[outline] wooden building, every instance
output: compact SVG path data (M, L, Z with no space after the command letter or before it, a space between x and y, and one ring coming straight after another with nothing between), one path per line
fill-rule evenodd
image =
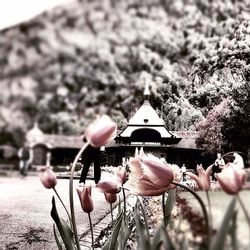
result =
M201 151L197 149L195 141L198 135L198 133L194 131L170 131L166 128L164 120L158 115L156 111L151 105L149 100L150 94L147 83L144 92L144 101L142 105L128 122L126 128L119 133L115 140L108 144L106 148L106 153L108 156L108 161L109 165L117 165L126 163L130 157L134 155L136 151L140 150L142 148L145 153L151 153L159 157L164 157L167 162L177 164L181 167L184 163L189 168L194 168L197 164L201 162Z
M149 99L150 94L148 86L146 84L144 94L144 101L142 105L128 122L126 128L119 132L116 138L107 145L103 154L102 161L102 165L112 166L116 166L124 164L128 161L129 157L134 156L135 152L143 148L145 153L151 153L159 157L164 157L167 162L177 164L181 167L184 163L189 168L194 168L197 164L201 162L201 151L197 149L195 141L198 135L198 133L194 131L168 131L162 118L157 113L155 109L151 105ZM44 134L39 128L36 123L35 126L27 133L26 140L33 150L34 159L33 162L34 165L46 165L61 166L70 165L78 151L82 147L83 143L80 136L74 136L56 135Z
M71 136L51 134L46 134L41 131L36 123L33 128L27 133L26 137L26 141L28 145L32 148L33 152L33 165L38 166L42 165L63 166L67 166L71 164L78 151L83 145L82 139L78 136Z

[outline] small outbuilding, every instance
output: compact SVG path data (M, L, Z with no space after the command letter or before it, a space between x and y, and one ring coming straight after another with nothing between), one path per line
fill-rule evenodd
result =
M36 122L34 126L27 134L26 137L26 142L29 147L33 150L33 165L37 166L41 165L64 166L68 166L72 162L78 151L82 147L83 143L80 136L73 136L50 134L46 134L41 131Z

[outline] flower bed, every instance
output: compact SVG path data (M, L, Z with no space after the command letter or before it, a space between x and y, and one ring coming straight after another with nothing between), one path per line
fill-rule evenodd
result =
M216 175L222 190L233 196L226 210L221 223L216 233L212 229L212 208L209 193L211 186L210 176L212 165L205 170L201 165L197 166L198 175L187 173L196 183L199 189L205 191L208 209L199 194L191 188L181 183L181 176L180 169L175 165L169 165L153 155L147 155L142 151L129 159L129 180L126 187L123 186L126 181L127 174L124 168L120 168L116 174L111 174L108 178L100 180L95 187L100 189L104 193L106 201L110 204L112 226L105 231L104 235L110 234L108 240L100 238L98 245L104 249L123 249L134 246L138 249L148 250L153 249L188 249L192 248L216 250L227 249L230 245L233 249L237 245L236 230L237 217L236 202L241 206L250 229L250 218L241 198L238 194L242 189L245 182L245 171L230 163L225 166L221 173ZM75 167L82 153L90 144L94 147L104 146L113 135L116 130L116 126L108 117L104 116L99 118L86 129L86 144L81 148L73 163L69 182L70 214L56 190L57 179L49 167L40 178L45 188L53 188L55 192L67 213L69 224L59 217L53 196L51 215L55 223L54 228L55 239L60 250L64 244L67 250L81 249L78 236L74 209L73 190L73 180ZM77 189L82 208L88 215L90 227L92 248L95 248L91 214L94 208L91 193L92 186L87 186L82 189ZM175 194L179 187L187 191L197 200L202 212L202 217L188 205L187 201ZM113 213L112 204L116 201L118 192L122 192L123 202L119 202L117 219L113 224ZM128 188L135 196L134 200L127 202L125 192ZM175 210L176 200L178 205L176 212ZM106 241L104 245L100 245ZM155 198L156 196L162 199Z

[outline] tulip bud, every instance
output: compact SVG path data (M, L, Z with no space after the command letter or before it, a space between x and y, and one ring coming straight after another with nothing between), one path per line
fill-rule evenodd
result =
M131 172L129 178L128 185L131 192L137 195L148 196L157 196L165 193L171 185L174 177L173 171L166 165L161 162L158 158L151 155L143 155L142 157L138 156L135 158L130 158L129 163L130 168Z
M117 195L115 194L108 193L104 193L105 198L108 203L111 204L115 202L116 202L117 199Z
M91 124L89 126L86 130L85 135L86 138L90 143L93 147L100 148L98 147L104 146L111 140L115 138L117 131L117 126L110 118L110 117L106 115L103 115L99 117Z
M82 208L84 212L88 213L92 212L93 208L94 208L93 205L93 201L91 195L91 186L86 186L88 187L84 187L82 190L79 188L77 188L77 192L79 197Z
M173 171L158 158L152 155L148 154L148 155L141 158L141 162L143 170L143 173L153 182L158 185L158 186L163 187L169 186L172 182L174 178L174 176Z
M97 185L96 183L96 187L102 191L102 192L107 193L115 194L119 192L120 192L121 188L121 179L119 177L115 176L111 177L113 178L107 178L102 180L101 179Z
M126 182L127 174L126 170L124 168L120 167L119 166L118 172L116 174L121 180L122 184L124 184Z
M52 170L48 167L47 166L43 174L40 175L40 179L42 183L45 188L50 189L55 187L57 183L57 179L56 176Z
M188 172L187 175L188 175L193 179L195 180L199 188L205 191L208 191L210 188L211 183L210 180L210 174L212 170L212 165L210 165L205 171L204 168L201 166L203 165L198 165L197 168L198 176L192 173Z
M231 194L237 194L242 188L245 182L246 173L245 172L243 169L238 169L233 166L233 164L229 163L223 168L223 169L221 173L216 174L216 177L221 187L226 193Z

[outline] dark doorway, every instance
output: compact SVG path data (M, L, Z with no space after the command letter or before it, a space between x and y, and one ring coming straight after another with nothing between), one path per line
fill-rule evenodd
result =
M153 129L143 128L142 129L138 129L132 132L131 137L131 141L134 142L161 142L161 136L159 132Z

